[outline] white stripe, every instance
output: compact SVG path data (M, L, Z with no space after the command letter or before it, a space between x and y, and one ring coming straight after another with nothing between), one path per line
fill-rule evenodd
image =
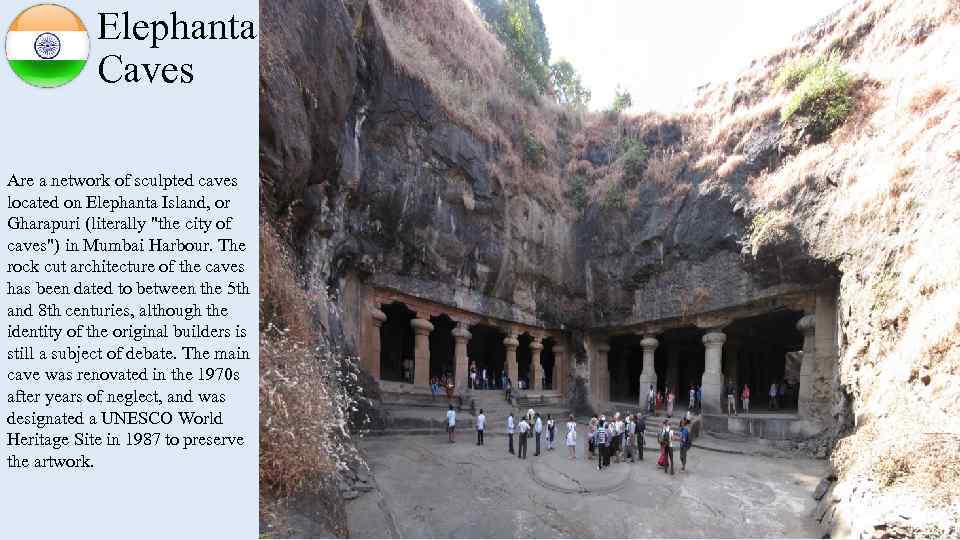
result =
M14 31L7 34L6 43L6 55L9 60L41 60L34 48L37 37L44 32L24 31ZM87 60L89 52L89 39L86 32L70 31L56 31L52 32L60 39L61 48L59 54L52 60Z

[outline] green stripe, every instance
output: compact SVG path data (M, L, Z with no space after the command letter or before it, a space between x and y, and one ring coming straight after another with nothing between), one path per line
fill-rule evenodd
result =
M19 77L29 84L40 87L56 87L66 84L78 76L86 64L86 60L9 60L12 69Z

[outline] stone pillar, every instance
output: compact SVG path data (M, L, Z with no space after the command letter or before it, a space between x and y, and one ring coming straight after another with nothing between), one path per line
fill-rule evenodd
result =
M702 340L705 346L705 367L701 382L703 397L703 413L721 413L721 398L723 383L721 370L722 364L722 348L726 338L725 334L718 330L711 330L704 335Z
M412 319L410 323L415 335L414 338L414 385L428 387L430 378L430 358L429 335L435 327L425 318L421 318L418 313L418 318Z
M646 401L651 384L656 389L657 381L657 375L655 369L655 351L660 342L653 336L645 336L640 343L643 350L642 357L642 371L639 380L639 404L642 409L646 406Z
M609 390L610 380L609 375L608 360L607 356L611 346L606 342L599 342L596 347L596 356L597 362L595 371L597 378L595 389L595 400L604 402L609 401Z
M516 352L519 345L517 334L509 334L503 341L506 353L505 358L508 375L511 384L514 391L518 390L518 368Z
M835 386L839 383L839 378L835 376L838 368L837 358L838 353L837 296L833 288L819 290L816 296L814 346L814 352L816 360L812 374L812 403L811 412L817 420L826 420L839 411L831 410L831 403L838 390Z
M798 399L798 413L803 417L811 417L813 404L813 380L816 363L815 350L815 329L816 317L812 315L806 315L798 321L797 328L803 335L803 349L799 380Z
M455 372L455 383L457 392L462 393L466 392L467 388L468 368L467 345L472 335L467 329L467 324L458 321L456 327L451 331L455 342L454 352Z
M372 331L370 336L368 345L369 357L366 363L367 370L375 380L380 381L381 349L381 332L382 326L387 318L386 314L377 307L372 307L370 311L372 322Z
M557 344L551 349L554 354L554 362L556 375L554 381L553 389L563 394L565 390L567 373L567 369L565 355L565 346Z
M543 371L541 363L541 353L543 349L542 337L537 336L532 339L530 344L531 354L531 388L536 391L542 391L543 387L542 383Z

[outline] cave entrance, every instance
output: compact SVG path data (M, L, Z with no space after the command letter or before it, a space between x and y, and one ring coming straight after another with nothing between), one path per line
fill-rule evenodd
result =
M658 337L660 343L655 351L655 370L657 374L657 391L662 393L665 401L669 390L675 392L676 398L675 407L689 407L689 391L692 386L699 387L704 369L705 348L702 341L704 331L695 327L684 327L668 330Z
M386 317L380 332L381 345L380 364L380 376L382 380L413 383L414 371L414 334L410 322L415 317L415 313L399 302L395 302L381 308Z
M736 398L738 410L742 410L742 391L745 384L751 388L750 412L796 412L799 392L799 378L802 359L803 335L795 326L804 313L798 311L782 309L761 315L737 320L723 330L728 339L724 346L723 369L725 383L733 379L738 390ZM781 397L779 387L776 403L769 397L772 383L786 384Z
M525 333L518 336L519 345L517 351L518 378L522 385L521 389L526 390L531 388L533 382L531 376L531 358L532 358L530 346L532 339L530 335Z
M610 400L617 402L638 403L640 394L639 380L642 370L642 350L640 343L642 336L632 335L619 335L611 337L609 342L610 348L608 355L608 365L610 386L609 391Z
M541 364L543 371L543 390L556 390L557 386L555 381L556 361L552 350L555 344L553 338L547 338L542 341L544 347L541 353Z
M497 388L502 388L502 378L505 373L505 358L506 354L503 342L505 335L496 328L485 325L477 325L470 328L472 336L467 345L467 350L470 366L476 367L479 379L485 367L493 386Z
M434 328L429 337L430 357L430 377L441 377L445 375L452 379L454 375L454 341L452 332L456 324L448 315L441 315L429 319Z

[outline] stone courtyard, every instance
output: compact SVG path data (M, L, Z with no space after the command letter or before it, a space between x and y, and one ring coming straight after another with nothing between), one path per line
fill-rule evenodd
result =
M526 461L507 453L505 435L488 436L485 446L476 446L474 430L461 427L456 444L448 444L445 434L373 437L363 444L375 479L375 488L347 504L352 537L383 538L412 537L441 538L537 538L562 537L603 538L630 537L816 537L820 535L811 516L816 504L811 494L828 469L824 461L729 453L738 451L736 443L725 443L726 452L691 449L687 469L672 476L655 466L656 452L648 451L643 462L616 464L598 473L595 461L585 461L582 434L577 461L570 461L562 446L533 458L532 444ZM491 423L502 423L502 419L492 418Z

